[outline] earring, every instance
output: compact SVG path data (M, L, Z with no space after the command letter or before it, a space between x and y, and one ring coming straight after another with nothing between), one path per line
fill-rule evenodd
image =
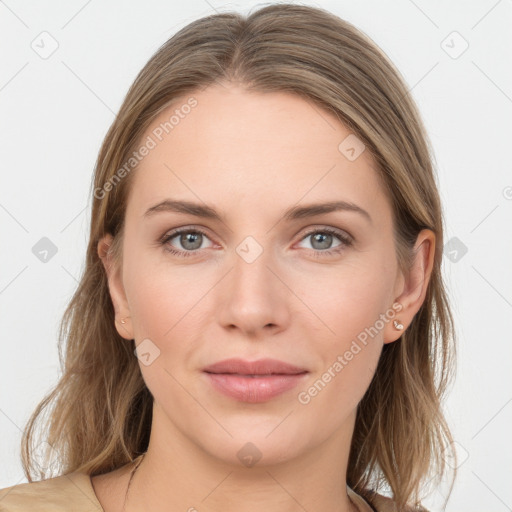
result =
M394 327L398 330L402 330L404 328L403 324L402 324L396 320L394 320L393 323Z
M125 319L121 319L121 322L120 320L121 324L125 324L126 323Z

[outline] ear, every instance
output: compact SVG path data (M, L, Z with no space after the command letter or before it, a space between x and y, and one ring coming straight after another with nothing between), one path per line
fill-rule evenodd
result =
M130 312L122 280L122 268L119 267L114 260L112 250L111 250L113 239L112 234L107 234L99 240L97 248L98 254L104 266L107 275L110 294L115 312L115 326L120 336L128 340L134 339ZM121 323L123 319L125 323Z
M407 275L400 274L400 278L402 283L400 295L395 300L393 308L396 313L392 320L386 326L386 330L384 334L384 343L390 343L400 338L412 321L414 317L419 310L424 301L428 287L434 262L435 252L435 235L433 231L428 229L423 229L418 235L415 245L413 250L414 254L412 266ZM403 325L403 329L397 330L392 321L396 320Z

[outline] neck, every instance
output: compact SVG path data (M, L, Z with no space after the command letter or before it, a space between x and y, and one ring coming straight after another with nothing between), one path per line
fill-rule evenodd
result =
M163 411L155 406L149 447L135 473L130 486L125 511L150 510L157 512L172 510L185 510L191 512L203 509L226 512L260 512L300 512L316 510L327 512L353 512L358 510L348 498L346 484L346 470L351 437L355 418L350 417L340 431L324 440L322 444L294 457L278 461L273 458L263 465L264 457L252 466L240 463L239 455L232 460L220 460L204 450L182 433L163 416ZM250 445L246 445L244 453L251 453Z

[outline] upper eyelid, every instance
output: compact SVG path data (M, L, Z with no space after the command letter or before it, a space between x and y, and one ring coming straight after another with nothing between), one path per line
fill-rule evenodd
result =
M303 236L307 236L313 233L317 232L321 232L324 230L328 232L334 232L332 233L337 234L340 236L349 237L352 241L353 237L353 236L345 230L341 229L342 228L337 228L330 226L325 226L321 227L316 227L308 228L306 232L305 232Z

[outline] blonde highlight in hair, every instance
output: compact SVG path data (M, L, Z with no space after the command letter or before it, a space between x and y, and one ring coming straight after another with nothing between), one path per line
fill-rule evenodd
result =
M400 268L406 272L414 258L413 247L419 232L426 227L435 233L436 244L433 268L424 303L398 342L385 344L375 375L358 407L347 472L347 483L371 503L375 492L389 486L398 509L421 502L423 485L433 478L440 482L447 469L442 456L453 440L442 411L442 399L453 376L455 360L455 330L441 271L444 228L441 206L434 173L432 151L419 114L401 76L386 56L368 37L347 22L320 8L288 4L277 4L261 8L245 17L234 12L207 16L186 26L161 46L137 76L105 138L96 163L93 185L94 193L85 268L78 287L63 316L59 334L59 358L63 373L55 387L39 404L27 423L22 442L22 464L28 480L47 477L47 467L35 460L34 441L37 421L42 421L45 440L58 455L62 474L80 470L92 475L111 471L129 462L147 449L151 427L153 398L142 377L132 342L126 341L118 334L105 271L97 251L99 240L108 232L114 237L111 249L116 266L121 264L124 218L134 170L107 190L105 186L128 159L153 119L173 102L218 82L235 82L251 92L289 92L334 115L363 141L376 162L379 177L393 207L395 244Z

